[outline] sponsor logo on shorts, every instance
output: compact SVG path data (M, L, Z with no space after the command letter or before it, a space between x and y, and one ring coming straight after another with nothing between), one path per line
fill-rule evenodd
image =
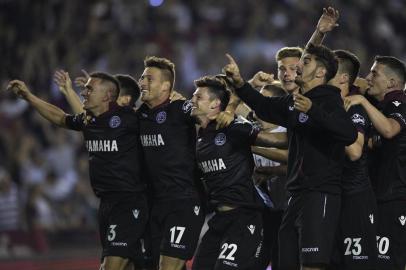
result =
M368 256L353 256L353 260L368 260Z
M379 259L390 260L390 256L388 255L386 255L378 254L378 257Z
M319 252L319 248L317 247L309 247L305 248L302 248L302 252L307 253L315 252Z
M238 264L236 263L231 262L224 260L223 259L223 264L234 267L238 267Z
M255 257L258 258L259 258L260 254L261 254L262 246L262 241L261 241L258 246L256 250Z
M111 242L111 246L119 246L126 247L127 245L127 243L123 242Z
M404 226L406 223L406 216L403 216L403 215L399 217L399 220L402 226Z
M196 216L199 215L200 207L201 206L196 206L198 205L194 206L194 212Z
M255 226L251 224L252 225L248 225L247 227L251 234L253 235L255 231Z
M186 246L184 245L173 243L171 243L171 247L177 248L180 249L186 249Z
M134 219L138 219L138 218L140 211L141 210L135 209L132 210L133 216L136 218Z
M372 214L370 214L369 217L371 224L375 223L374 222L374 215Z

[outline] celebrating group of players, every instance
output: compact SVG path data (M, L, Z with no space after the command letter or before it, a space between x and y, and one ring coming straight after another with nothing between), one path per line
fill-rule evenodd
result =
M284 47L277 52L278 81L269 73L259 72L249 81L244 80L234 59L227 55L229 61L220 74L195 80L196 89L190 101L174 94L175 65L165 58L147 57L144 62L144 71L138 82L128 75L114 75L98 72L77 79L76 83L82 86L83 105L73 89L69 73L62 71L55 72L55 81L65 95L75 114L71 115L35 96L22 81L12 80L7 87L32 105L44 118L59 126L82 132L89 155L89 171L92 188L100 200L99 216L100 236L103 249L101 269L151 269L176 270L185 268L185 261L194 257L192 269L266 269L271 260L272 269L406 269L406 96L404 92L406 68L402 61L390 56L377 56L365 81L357 78L361 63L353 53L343 50L331 50L321 44L325 34L337 26L339 11L329 8L324 10L313 35L303 51L300 47ZM206 215L215 212L208 222L209 228L198 245L200 234ZM262 156L255 155L255 162L261 166L254 172L253 152ZM140 94L141 106L133 107Z

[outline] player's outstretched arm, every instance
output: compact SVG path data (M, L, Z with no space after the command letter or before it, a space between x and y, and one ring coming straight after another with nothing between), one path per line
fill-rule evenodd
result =
M310 44L317 46L322 44L323 41L326 34L326 33L331 31L336 27L338 26L337 22L339 18L339 11L333 8L333 7L329 7L327 8L323 8L323 13L320 18L317 25L315 30L311 37L306 46L306 48L310 46Z
M83 105L79 97L72 87L72 82L69 76L69 73L63 70L57 70L54 75L54 82L57 84L60 91L65 97L69 104L72 110L75 114L78 114L83 112Z
M46 119L52 123L62 127L66 127L65 122L65 112L59 108L51 104L44 101L33 94L30 91L24 82L17 80L11 80L6 88L11 90L19 97L25 99L29 103Z

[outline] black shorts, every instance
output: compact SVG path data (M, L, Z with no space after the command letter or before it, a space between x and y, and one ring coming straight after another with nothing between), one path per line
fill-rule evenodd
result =
M205 214L198 199L182 199L180 200L174 200L155 203L152 208L150 221L151 225L152 254L154 263L157 264L159 261L159 256L162 255L187 260L192 258L196 249L202 227L204 223Z
M139 265L143 258L143 248L140 240L145 230L148 218L148 213L147 202L144 196L136 194L133 198L126 198L119 201L114 201L101 199L98 215L99 225L99 232L103 250L102 253L102 259L107 256L117 256L130 259L135 265Z
M377 230L378 260L378 269L393 270L404 270L406 263L406 201L390 201L392 202L380 203L378 205L378 226Z
M340 224L337 247L340 255L340 264L343 265L343 269L375 269L377 261L376 229L377 225L377 207L374 193L371 188L354 194L342 196L342 200Z
M194 260L192 270L222 269L247 269L252 270L265 268L262 264L263 228L262 213L258 210L253 210L238 208L231 210L222 212L218 212L209 220L208 224L209 228L203 237Z
M340 214L341 196L314 191L294 195L289 200L288 207L284 214L279 232L279 255L280 269L299 269L301 265L310 266L329 265L336 237L336 232Z

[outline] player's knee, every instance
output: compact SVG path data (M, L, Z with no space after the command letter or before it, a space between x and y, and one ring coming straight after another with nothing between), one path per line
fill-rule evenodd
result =
M184 265L185 265L185 260L184 260L177 258L165 256L160 256L160 260L159 267L160 270L182 270Z
M317 264L313 264L311 265L302 265L301 270L324 270L326 268L325 265Z
M100 268L100 270L122 270L133 269L131 268L126 268L131 264L128 259L120 257L112 256L108 256L106 257L105 257L102 264Z

